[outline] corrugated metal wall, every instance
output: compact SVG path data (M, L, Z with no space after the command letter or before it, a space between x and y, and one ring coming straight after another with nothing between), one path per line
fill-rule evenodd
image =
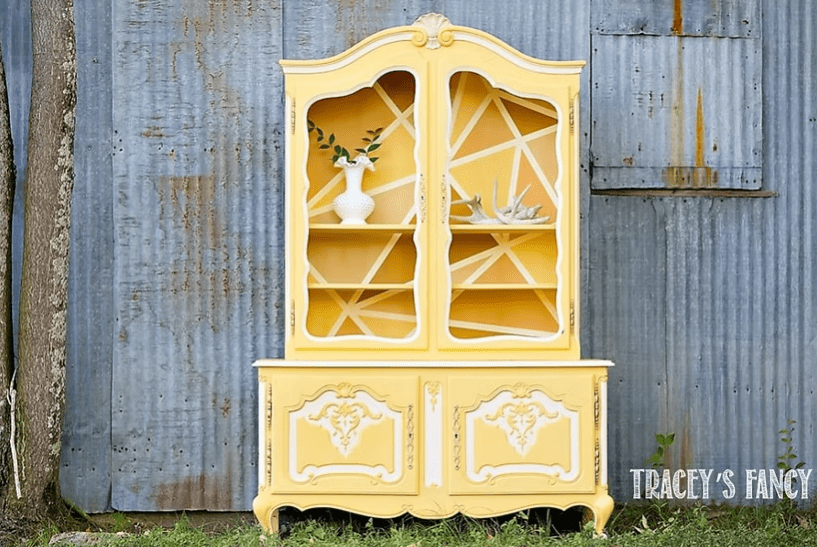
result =
M282 79L278 59L329 57L382 28L408 23L429 10L446 14L454 23L481 28L536 58L589 60L582 88L583 356L615 359L610 376L610 477L614 498L624 501L632 495L630 468L642 468L655 447L654 433L673 430L679 437L671 452L674 465L736 470L773 466L782 448L776 433L789 418L798 420L795 451L810 464L815 459L813 355L817 354L814 233L817 102L815 96L814 7L793 1L639 2L632 0L525 0L498 7L492 0L330 1L307 0L171 1L94 0L76 5L79 89L70 298L68 411L65 428L62 477L63 494L86 510L248 510L256 488L256 392L253 359L283 354ZM24 152L30 63L27 0L11 0L0 11L17 152ZM708 186L725 193L668 197L666 188Z

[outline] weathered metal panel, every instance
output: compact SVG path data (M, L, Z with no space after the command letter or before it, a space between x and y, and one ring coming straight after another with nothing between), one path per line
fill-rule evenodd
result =
M644 452L650 445L656 432L664 431L667 415L666 399L668 393L665 338L667 302L664 266L667 252L666 209L662 201L616 197L603 197L593 196L590 204L589 237L589 267L582 272L589 286L582 319L588 333L583 339L582 355L614 360L616 366L609 371L608 382L608 462L611 493L617 501L632 495L632 487L627 487L628 469L645 467L650 454Z
M741 38L760 37L761 10L759 0L717 0L706 2L685 0L659 1L627 0L599 0L594 7L592 26L594 32L602 34L628 34L706 36Z
M283 298L282 75L276 63L281 56L282 5L276 0L255 0L244 2L134 2L118 0L113 7L113 113L114 143L113 169L115 246L114 297L116 318L113 363L112 474L112 507L118 510L248 510L257 488L257 387L252 363L256 358L283 356Z
M592 188L721 188L760 189L762 180L762 74L761 41L753 39L691 38L664 36L612 36L594 35L593 39L592 142L593 171Z
M381 0L290 0L285 2L285 23L283 27L284 37L283 53L285 59L319 59L339 54L372 34L390 27L412 24L418 16L428 12L438 11L439 0L411 0L400 2L385 2Z
M500 5L490 1L470 2L459 0L440 0L440 10L455 24L476 28L494 35L525 54L541 59L554 60L565 60L588 59L589 51L589 36L586 30L590 19L590 0L581 0L573 2L562 0L547 0L516 2L507 2Z
M613 359L617 365L611 374L610 408L610 477L613 496L623 502L634 495L631 469L649 467L645 460L656 449L655 432L676 432L676 443L670 450L669 466L735 471L733 503L752 504L760 500L746 498L745 469L774 468L784 448L777 433L789 419L795 419L794 452L811 468L817 445L812 419L815 413L813 356L817 353L815 222L817 218L817 192L813 183L817 171L817 96L814 92L817 57L813 37L817 13L813 5L764 1L763 78L763 188L779 193L778 197L762 199L702 197L657 198L592 196L590 207L590 269L585 271L591 288L584 317L591 325L589 338L584 339L592 354ZM724 499L722 482L715 485L713 474L710 498ZM594 126L594 151L598 128Z
M14 200L12 244L12 303L14 311L19 308L23 234L23 195L27 155L28 125L30 106L31 74L32 60L31 29L30 0L9 0L0 11L0 34L10 113L10 120L14 149L14 160L17 174ZM18 323L15 318L13 326L15 342L18 334Z
M74 159L75 175L72 215L69 282L68 289L67 399L60 473L62 495L86 511L98 512L110 509L111 473L111 394L114 317L113 290L114 237L111 145L112 135L111 79L111 6L108 0L79 2L74 6L77 50L78 90Z

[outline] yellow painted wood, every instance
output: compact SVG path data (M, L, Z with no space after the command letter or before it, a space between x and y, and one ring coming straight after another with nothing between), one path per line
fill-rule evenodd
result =
M422 518L438 518L460 513L483 518L541 505L562 508L578 505L587 507L595 513L597 531L601 533L613 504L607 492L602 448L606 443L603 433L604 389L609 361L587 361L585 366L569 368L546 362L527 367L498 369L456 366L420 368L407 365L376 367L361 361L303 367L289 361L266 360L257 363L261 388L261 466L259 494L254 502L254 511L267 530L276 530L272 521L280 507L332 507L379 517L393 517L407 512Z
M260 422L259 494L253 507L264 527L277 531L278 507L332 507L389 518L407 512L425 519L461 514L494 516L535 506L591 508L600 534L613 507L606 480L606 361L581 361L579 339L578 129L579 74L584 62L547 62L527 57L482 31L451 25L445 18L430 13L411 26L384 30L336 57L314 61L284 61L287 119L286 301L289 321L284 360L259 360ZM345 175L331 162L335 146L366 149L373 134L379 134L374 171L365 171L361 187L376 203L365 224L342 224L331 203L346 187ZM473 224L463 219L480 214L497 219L522 205L537 221L509 224Z

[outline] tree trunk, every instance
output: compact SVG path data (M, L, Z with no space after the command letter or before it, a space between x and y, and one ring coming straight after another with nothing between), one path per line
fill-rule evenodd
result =
M18 500L12 488L6 487L6 514L12 518L36 520L51 516L63 508L59 490L59 468L65 397L67 290L73 169L73 144L76 98L76 56L72 0L31 0L33 68L28 160L24 196L24 240L19 319L17 394L18 451L20 456L22 497Z
M16 175L14 162L7 89L6 85L2 51L0 45L0 492L4 492L9 480L13 481L11 474L11 460L9 447L10 427L10 408L7 397L13 369L12 289L11 280L11 248L13 201Z

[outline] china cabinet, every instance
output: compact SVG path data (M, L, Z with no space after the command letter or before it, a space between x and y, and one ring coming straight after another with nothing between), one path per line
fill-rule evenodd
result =
M606 385L609 362L579 358L578 107L580 62L546 62L527 57L482 31L453 25L441 15L428 14L412 25L380 31L337 57L315 61L284 61L287 120L286 299L288 322L284 360L258 360L260 399L260 486L254 509L263 526L276 531L278 507L333 507L385 518L407 512L425 518L445 517L460 512L474 516L493 516L536 506L587 506L594 514L599 534L612 510L606 475Z

